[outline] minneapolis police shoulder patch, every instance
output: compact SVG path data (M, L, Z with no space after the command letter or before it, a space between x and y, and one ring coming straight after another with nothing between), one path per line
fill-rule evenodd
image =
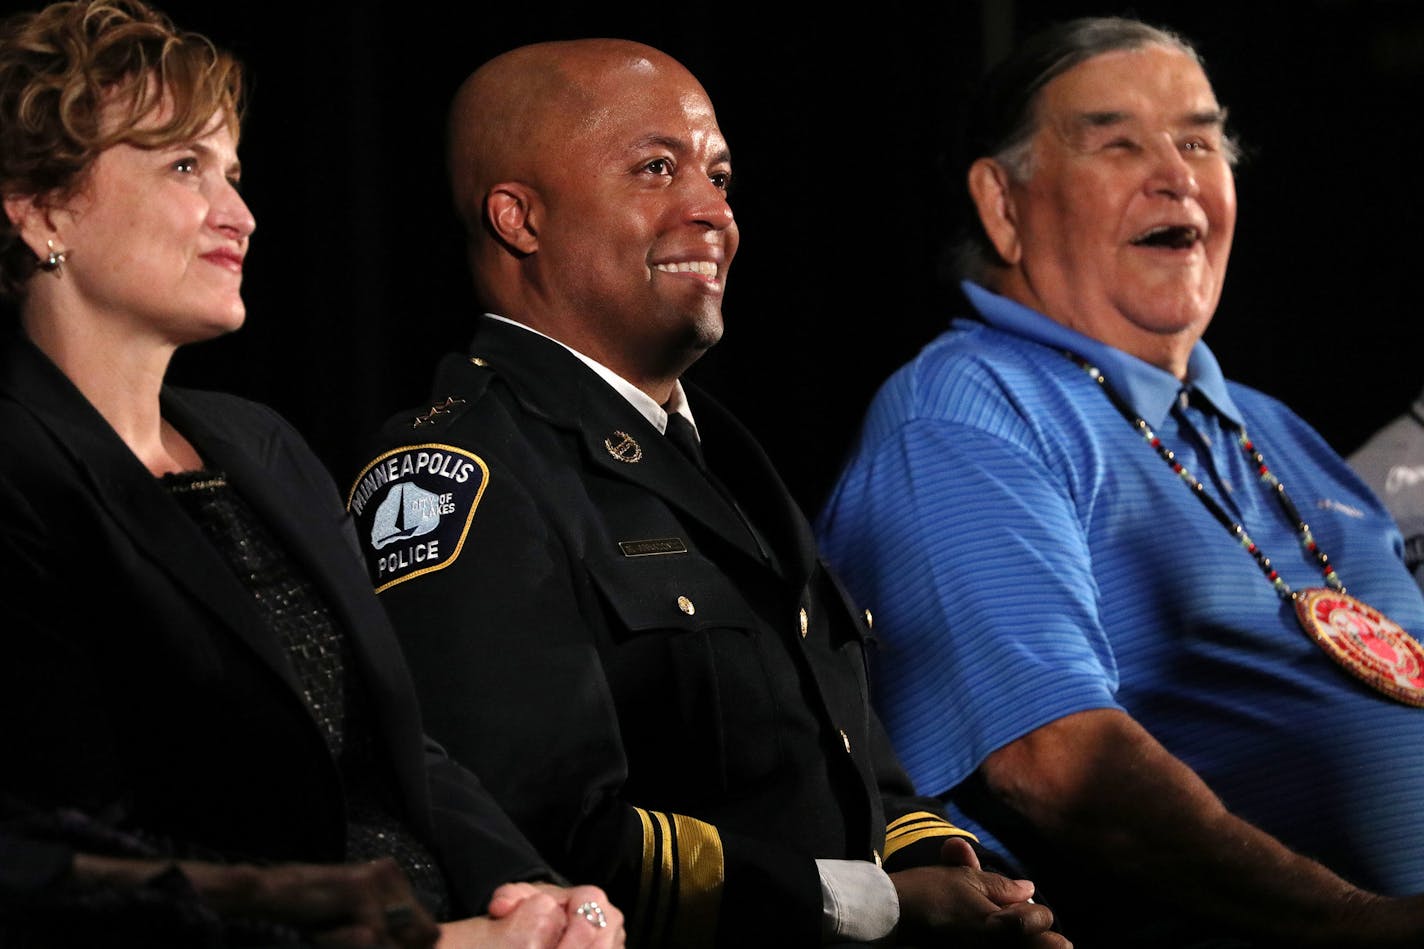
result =
M400 582L450 566L457 559L465 543L471 522L489 481L489 468L479 456L454 446L433 443L405 446L383 453L368 464L356 478L346 505L356 524L372 581L378 593Z

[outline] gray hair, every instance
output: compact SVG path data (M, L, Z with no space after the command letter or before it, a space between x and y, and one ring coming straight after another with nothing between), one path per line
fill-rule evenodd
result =
M985 75L971 104L964 133L960 182L961 197L965 205L965 232L955 247L954 270L961 276L984 283L1004 264L984 229L962 183L970 164L982 157L990 157L1002 165L1014 181L1025 181L1032 172L1032 142L1038 127L1037 105L1040 92L1052 80L1090 59L1110 52L1138 50L1150 46L1164 46L1180 51L1205 68L1201 56L1189 42L1177 33L1126 17L1081 17L1049 27L1031 36ZM1228 135L1224 140L1225 158L1234 165L1239 147Z

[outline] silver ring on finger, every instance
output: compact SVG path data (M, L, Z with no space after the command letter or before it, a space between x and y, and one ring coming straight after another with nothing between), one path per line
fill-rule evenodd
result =
M596 901L587 901L576 907L575 913L597 928L605 928L607 924L605 914L601 906Z

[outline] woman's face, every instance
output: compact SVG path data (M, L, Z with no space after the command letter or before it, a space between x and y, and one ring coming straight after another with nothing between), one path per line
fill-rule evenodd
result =
M115 328L124 328L174 346L218 336L241 327L246 312L240 293L243 263L256 222L236 188L240 170L232 132L224 114L216 114L195 140L150 150L121 143L105 150L93 161L81 190L58 217L58 247L68 252L61 279L69 282L70 303L85 306Z

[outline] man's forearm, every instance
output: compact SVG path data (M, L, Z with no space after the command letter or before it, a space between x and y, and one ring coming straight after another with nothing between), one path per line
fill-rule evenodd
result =
M1416 946L1424 936L1424 901L1392 900L1358 889L1321 864L1295 852L1270 835L1230 813L1205 783L1126 714L1109 709L1070 715L1033 732L990 755L980 770L991 793L1039 830L1050 841L1088 864L1157 891L1175 893L1177 900L1230 930L1302 946Z

